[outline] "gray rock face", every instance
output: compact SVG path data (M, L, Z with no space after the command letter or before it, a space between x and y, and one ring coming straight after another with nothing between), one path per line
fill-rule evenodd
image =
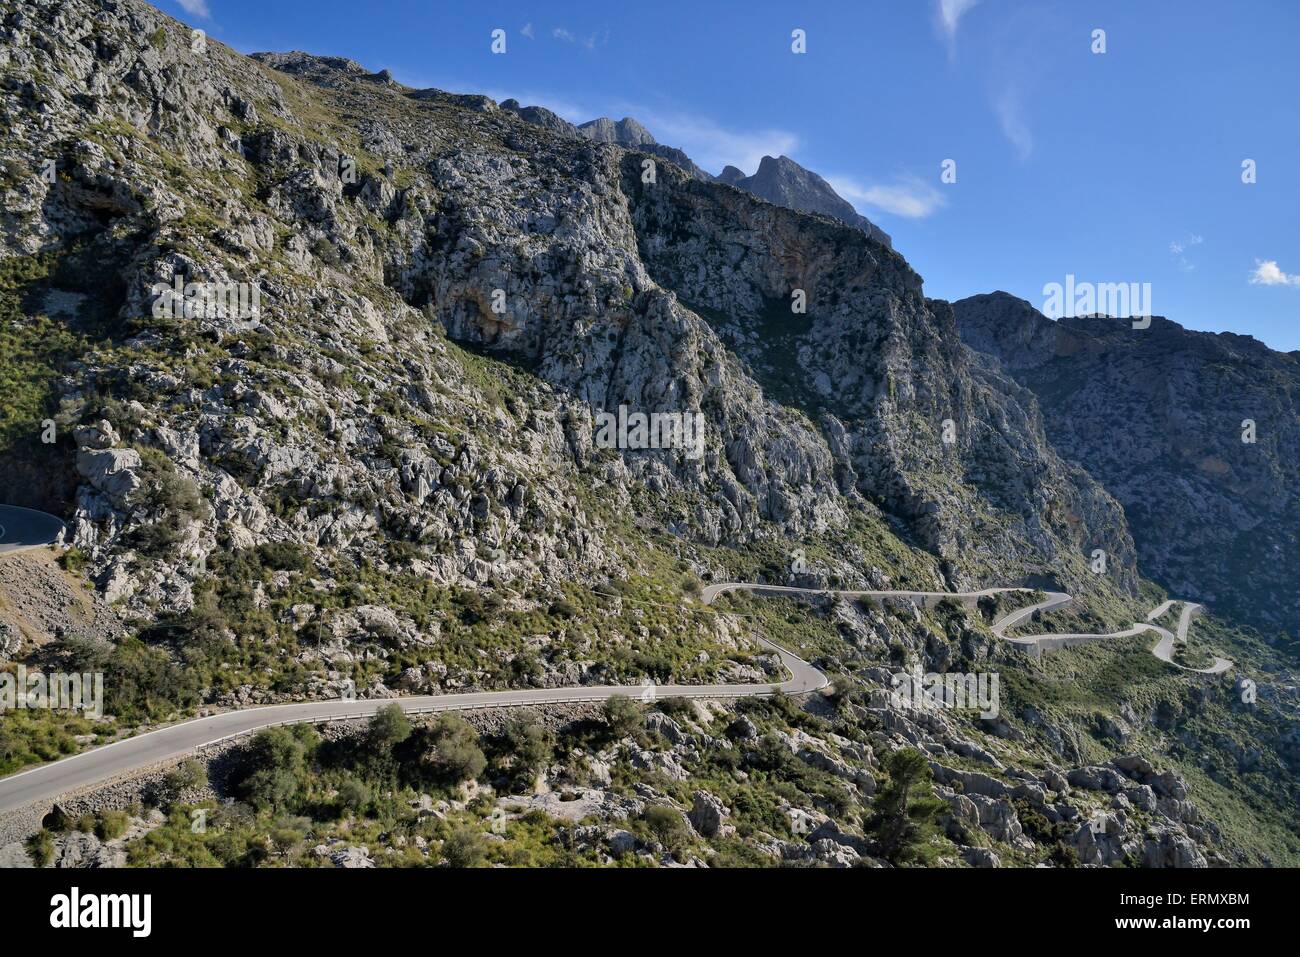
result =
M139 453L131 449L99 449L83 448L77 457L77 467L80 474L95 488L115 500L122 501L141 484L136 471L143 465Z
M370 869L376 866L370 855L369 849L363 846L343 846L329 847L322 845L315 849L319 856L327 857L335 867L346 869Z
M1300 460L1292 453L1300 444L1300 353L1277 353L1247 336L1194 332L1157 316L1146 329L1133 329L1130 321L1103 317L1048 319L1029 303L1001 292L967 298L952 305L963 340L970 348L993 359L1002 372L1033 392L1042 406L1047 436L1065 457L1100 479L1122 504L1138 544L1142 571L1177 595L1203 602L1219 611L1268 628L1300 629L1300 598L1294 588L1294 569L1300 566ZM1245 440L1252 422L1254 442Z
M814 858L826 866L834 868L854 867L860 861L860 855L849 846L827 839L821 839L812 844Z
M1072 786L1089 790L1102 791L1110 793L1117 793L1125 787L1126 783L1123 777L1115 771L1109 768L1092 766L1070 770L1068 777L1068 783Z
M91 868L112 868L126 866L126 852L120 847L109 847L93 834L76 832L70 834L60 842L53 863L54 867L64 869Z
M1126 818L1121 813L1100 813L1081 824L1072 838L1072 842L1081 863L1087 865L1108 866L1125 861L1130 855L1134 855L1139 847L1138 842L1128 834Z
M680 744L686 740L687 736L679 724L671 717L661 712L651 711L646 716L645 723L647 730L660 733L673 744Z
M734 834L735 828L725 822L732 812L721 801L707 791L699 790L693 794L693 806L686 816L696 832L707 838Z
M697 179L707 181L713 178L702 170L680 149L657 143L655 139L646 128L633 118L628 117L618 121L603 117L581 124L575 128L576 134L596 142L612 144L661 157L673 163Z
M1000 858L991 849L975 847L963 847L962 852L962 857L972 868L997 868L1001 866Z
M976 497L997 510L1033 517L1016 533L1049 552L1056 567L1069 567L1084 550L1082 538L1105 538L1108 555L1119 560L1112 580L1125 591L1136 584L1130 565L1134 551L1117 504L1081 470L1068 467L1049 449L1032 396L1007 380L965 362L950 309L923 299L918 278L898 256L836 224L740 199L734 191L681 179L664 170L656 187L642 185L633 164L625 163L622 185L631 205L632 223L649 277L685 302L744 360L764 391L812 416L835 465L825 472L824 455L806 443L800 422L788 420L776 445L765 445L761 412L748 419L742 436L723 424L727 457L742 486L766 471L763 460L778 453L789 477L812 465L811 482L834 476L837 485L908 516L917 534L935 551L958 562L979 548L967 530L978 523ZM805 316L791 310L792 290L803 290L811 304ZM802 507L785 495L777 512L793 516ZM725 370L702 376L704 383L724 382ZM953 440L946 445L940 433L948 419Z
M891 237L855 210L852 205L840 197L825 179L785 156L776 157L764 156L755 174L748 176L734 166L725 167L718 180L749 192L775 204L802 211L826 215L859 229L878 242L892 248Z
M512 112L525 121L552 131L572 136L578 136L583 135L576 126L548 109L538 106L522 106L516 99L507 99L499 104L501 109Z
M656 141L646 128L633 118L627 117L616 122L606 116L579 125L578 129L588 138L600 143L612 143L628 147L638 147L650 145L657 145Z
M1142 865L1148 867L1171 868L1206 868L1208 864L1206 857L1196 845L1187 835L1166 827L1155 827L1144 839L1142 849Z

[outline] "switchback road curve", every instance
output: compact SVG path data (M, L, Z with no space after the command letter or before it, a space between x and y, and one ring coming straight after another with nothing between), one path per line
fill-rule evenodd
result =
M1102 633L1055 633L1009 637L1005 632L1031 617L1037 612L1047 612L1063 606L1073 600L1069 594L1062 592L1047 592L1042 600L1004 615L990 626L996 636L1036 656L1044 651L1117 638L1131 637L1150 630L1160 637L1152 652L1159 659L1182 669L1207 674L1219 674L1233 667L1233 662L1216 656L1213 665L1203 669L1189 668L1172 660L1175 643L1185 643L1190 619L1204 609L1198 604L1184 601L1176 635L1153 623L1179 601L1168 599L1148 614L1147 621L1118 632ZM972 607L982 598L1000 594L1027 593L1033 590L1022 587L999 587L970 592L928 592L889 590L837 590L743 583L720 583L707 586L702 590L702 600L706 605L728 591L744 590L755 593L833 596L882 600L897 599L915 601L930 608L947 598Z

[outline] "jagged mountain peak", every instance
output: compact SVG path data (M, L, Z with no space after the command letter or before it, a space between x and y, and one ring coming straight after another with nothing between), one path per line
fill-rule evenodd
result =
M526 122L557 132L572 136L577 136L581 135L579 128L547 108L539 106L522 106L518 100L511 98L499 103L501 109L514 113Z
M806 170L788 157L783 154L776 157L765 155L761 158L758 170L756 175L765 174L772 175L779 171L787 172L793 175L808 174L817 178L822 178Z
M857 212L853 206L837 194L824 178L784 155L776 156L764 155L760 161L757 171L751 176L745 176L742 171L732 166L727 167L721 180L776 204L832 217L860 229L877 241L892 247L892 240L886 233L868 219Z
M892 248L891 237L839 196L824 178L784 155L763 157L755 174L749 177L738 167L727 164L716 178L703 170L682 150L659 143L644 125L630 116L619 120L602 117L574 126L548 110L538 107L521 107L517 100L510 99L500 105L528 122L559 132L581 136L596 142L613 144L654 154L670 161L700 180L721 182L744 190L769 202L801 211L826 215L859 229L878 242Z
M726 165L717 178L718 181L735 186L742 180L746 178L746 174L736 166L732 165Z
M579 125L578 129L586 136L598 142L614 143L628 147L657 146L657 141L644 125L629 116L617 121L607 117L601 117Z

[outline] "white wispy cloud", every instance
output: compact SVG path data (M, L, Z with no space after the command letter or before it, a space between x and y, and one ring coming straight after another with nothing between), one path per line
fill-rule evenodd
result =
M864 185L850 178L842 177L829 177L828 181L838 194L855 205L861 204L880 211L906 218L926 218L946 203L946 199L936 187L914 176L908 176L890 184L876 184Z
M1019 159L1023 162L1027 160L1034 150L1034 137L1024 118L1021 97L1015 88L1005 88L994 97L993 108L1003 134L1016 150Z
M935 7L936 19L950 46L950 51L955 43L956 35L959 23L964 14L977 4L980 0L936 0Z
M607 29L582 37L563 27L554 27L551 33L553 38L562 42L570 44L579 44L589 50L593 50L599 45L604 46L608 41L611 32Z
M208 6L206 0L177 0L178 4L189 14L203 18L210 18L211 14Z
M521 35L531 40L536 36L532 22L528 22L520 30Z
M1249 278L1250 284L1265 285L1279 285L1300 286L1300 274L1288 274L1281 269L1275 260L1256 260L1256 268Z
M1176 258L1179 268L1185 271L1192 271L1195 267L1185 254L1187 250L1202 243L1204 237L1189 232L1183 239L1172 241L1169 245L1170 254Z
M990 111L1003 137L1009 142L1019 162L1026 163L1036 151L1036 139L1033 128L1034 107L1045 76L1058 69L1059 39L1066 27L1059 4L1020 3L989 6L988 16L978 37L979 57L973 68L983 73Z

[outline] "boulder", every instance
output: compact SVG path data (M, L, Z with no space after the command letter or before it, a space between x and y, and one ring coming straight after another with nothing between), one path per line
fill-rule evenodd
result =
M78 453L76 463L79 474L95 488L119 503L138 487L141 481L136 472L143 466L140 454L133 449L109 449L97 450L83 447Z
M1127 787L1127 781L1111 768L1100 766L1087 766L1080 768L1072 769L1067 776L1068 783L1073 786L1089 790L1117 793Z
M961 851L963 860L972 868L997 868L1001 866L1000 859L991 849L978 847L963 847Z
M706 790L696 790L693 796L693 806L686 816L693 827L701 836L708 838L733 835L735 828L725 822L732 812L720 800Z

